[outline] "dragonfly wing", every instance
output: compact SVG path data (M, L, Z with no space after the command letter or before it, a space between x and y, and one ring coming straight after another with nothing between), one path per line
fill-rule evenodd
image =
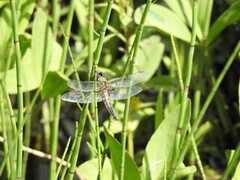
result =
M68 92L64 94L63 94L61 98L62 98L62 100L70 102L76 102L85 104L86 103L90 103L94 102L94 92ZM97 102L98 102L102 101L102 97L101 97L100 93L97 93Z
M87 92L91 92L94 91L94 81L82 81L72 80L68 82L68 86L77 91Z
M146 73L143 71L139 71L139 72L132 74L131 74L127 76L113 79L108 81L111 87L115 88L122 87L127 87L132 86L144 80L146 76Z
M131 87L123 88L118 88L112 91L109 91L110 98L113 100L117 100L126 99L135 95L141 92L142 90L143 89L139 86L135 86Z

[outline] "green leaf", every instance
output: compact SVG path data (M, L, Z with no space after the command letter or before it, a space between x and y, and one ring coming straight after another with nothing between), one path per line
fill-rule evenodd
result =
M182 178L188 175L193 174L197 171L197 170L196 166L189 166L185 167L186 166L179 168L175 170L176 176L178 178Z
M191 26L192 22L192 7L190 1L182 0L177 0L179 1L173 0L164 0L168 7L178 16L180 17L183 22L190 26Z
M159 67L162 57L164 49L164 45L161 41L159 37L160 36L150 36L149 38L145 39L140 42L140 47L142 48L139 48L136 58L136 62L135 71L137 71L141 70L146 72L147 74L145 81L146 81L152 77L155 73Z
M43 87L41 93L43 99L51 98L52 97L56 97L57 95L61 94L68 89L67 83L68 79L65 75L58 71L49 71L43 84Z
M152 4L147 15L145 26L154 27L163 32L169 35L171 34L175 37L187 42L190 42L191 34L187 26L181 18L173 12L165 7L158 5ZM134 14L134 19L137 24L139 24L141 19L144 8L144 6L140 6L142 7L137 8Z
M115 171L118 176L118 178L120 173L121 155L121 151L122 147L120 143L114 138L106 128L104 128L104 133L107 141L109 145L111 157L112 157L114 167ZM129 179L140 180L140 175L139 175L137 167L135 163L128 153L129 152L125 151L125 164L124 179Z
M1 8L8 3L10 2L7 0L1 0L0 3L0 8Z
M215 38L228 26L237 22L240 20L240 15L239 11L240 7L240 0L238 0L229 7L214 23L210 29L207 41L207 44L210 45Z
M148 81L146 87L152 88L150 87L152 87L156 89L163 88L165 90L175 90L179 89L179 85L176 79L177 78L170 77L172 76L164 75L160 75L158 76L157 76L153 78Z
M46 72L48 69L48 65L50 62L51 57L53 52L53 43L54 41L51 30L48 24L47 17L47 16L44 11L39 8L38 7L36 14L33 25L32 34L32 57L35 62L32 67L33 67L38 75L38 76L35 77L40 81L42 80L43 76Z
M2 67L6 64L2 62L5 62L2 60L7 58L9 52L9 48L11 44L12 32L12 21L10 7L8 3L8 5L4 5L6 6L2 8L0 12L0 27L1 31L0 36L0 60L1 58L0 65L0 69L6 69Z
M140 42L140 47L137 54L135 60L136 66L134 66L134 71L136 72L140 70L143 71L145 71L147 74L144 80L145 81L149 80L152 77L159 67L162 57L164 49L164 45L160 40L159 36L154 36L154 35L147 38L145 39ZM114 73L118 72L118 75L122 75L122 67L125 66L128 57L125 54L122 61L118 61L114 64L114 68L111 70L110 74L112 74L117 75ZM117 72L116 70L117 68Z
M78 169L82 177L81 178L89 180L92 179L97 179L98 173L98 159L96 158L85 162L78 167ZM102 176L104 180L111 180L115 178L116 180L116 175L114 175L114 172L111 165L111 162L108 157L106 157L104 163L103 167Z
M177 105L171 112L162 122L156 130L152 136L150 140L147 145L143 160L142 171L142 179L148 180L153 179L160 179L162 178L164 174L164 170L169 168L168 162L171 160L172 151L173 151L175 137L178 123L178 118L180 114L180 105Z
M237 166L236 170L232 179L233 180L239 180L240 178L240 161Z
M40 67L37 67L36 64L37 64L32 57L32 52L30 48L28 48L22 58L22 72L23 80L22 84L23 92L29 91L37 88L40 86L41 82L42 71L39 71ZM8 93L12 94L16 94L17 92L16 68L10 69L12 70L7 71L6 82ZM54 71L59 69L60 62L62 49L60 45L58 43L54 42L54 49L52 58L49 65L49 70L50 70Z
M29 24L30 16L31 18L35 5L35 0L25 0L21 1L22 5L21 6L21 10L19 24L19 34L22 33L24 33L26 29Z
M198 19L197 34L198 38L202 40L202 39L206 38L207 34L208 34L210 22L211 20L211 16L213 4L213 0L200 0L202 1L198 1ZM201 30L199 33L198 28L198 26Z

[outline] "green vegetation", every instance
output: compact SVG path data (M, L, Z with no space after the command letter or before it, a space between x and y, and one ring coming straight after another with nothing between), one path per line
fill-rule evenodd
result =
M240 98L239 64L240 41L239 30L240 12L240 0L230 1L197 0L131 1L122 0L101 2L76 0L66 1L36 1L31 0L13 1L0 1L0 163L0 179L95 179L106 180L119 179L123 180L192 179L240 179L240 135L239 124ZM140 71L144 71L148 74L141 84L143 91L136 96L125 100L114 101L113 105L119 120L114 120L102 103L97 103L96 93L92 104L69 103L61 100L61 95L70 90L66 83L71 79L82 81L96 80L96 71L102 71L109 78L120 77Z

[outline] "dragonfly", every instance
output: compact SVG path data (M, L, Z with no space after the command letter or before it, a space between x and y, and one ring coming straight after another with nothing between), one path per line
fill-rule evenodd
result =
M139 71L139 72L128 75L129 76L115 78L108 81L102 72L96 72L96 81L97 88L96 86L97 91L96 92L97 102L99 102L103 101L108 111L113 117L113 118L117 120L118 119L111 103L111 100L121 100L126 99L135 95L141 92L142 90L141 86L136 85L145 79L146 75L147 74L143 71ZM76 90L72 92L68 92L62 95L62 100L70 102L83 103L81 104L92 103L94 102L94 87L95 81L83 81L71 80L67 83L70 88Z

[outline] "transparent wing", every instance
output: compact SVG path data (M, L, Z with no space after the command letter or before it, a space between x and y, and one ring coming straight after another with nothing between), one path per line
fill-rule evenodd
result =
M113 100L117 100L126 99L135 95L141 92L142 90L143 89L139 86L135 86L131 87L123 88L118 88L112 91L109 91L110 98Z
M94 102L94 92L68 92L64 94L63 94L61 98L62 98L62 100L70 102L76 102L85 104L86 103L90 103ZM98 102L102 101L102 97L101 97L100 93L97 93L97 102Z
M115 88L118 87L127 87L132 86L144 80L146 76L146 73L143 71L139 71L139 72L123 77L113 79L108 81L111 87Z
M91 92L94 91L94 81L83 81L71 80L67 83L68 85L68 86L77 91L87 92Z

